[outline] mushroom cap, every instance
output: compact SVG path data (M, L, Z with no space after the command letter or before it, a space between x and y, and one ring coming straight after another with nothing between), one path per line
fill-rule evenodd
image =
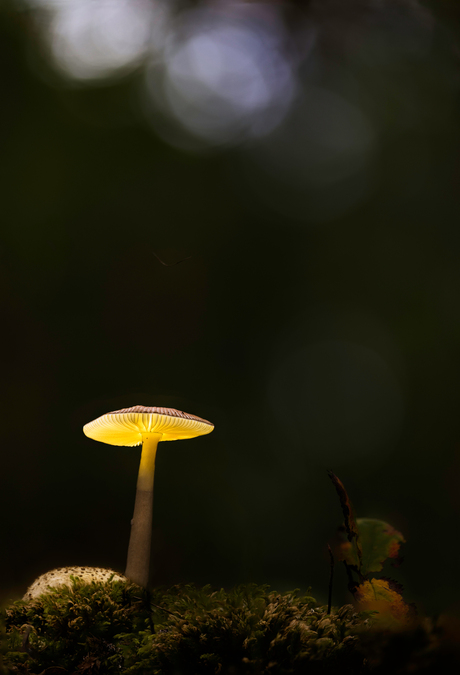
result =
M160 441L169 441L181 439L187 439L210 433L215 428L212 423L199 417L170 408L134 406L105 414L84 426L83 431L87 437L109 444L123 446L136 446L142 444L144 436L151 434L161 434Z

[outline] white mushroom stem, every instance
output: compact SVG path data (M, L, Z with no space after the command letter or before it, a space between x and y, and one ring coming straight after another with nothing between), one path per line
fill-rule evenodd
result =
M143 434L143 441L141 458L138 477L133 519L131 525L131 530L125 576L146 589L149 579L153 502L153 494L155 461L158 442L162 439L162 434L153 434Z

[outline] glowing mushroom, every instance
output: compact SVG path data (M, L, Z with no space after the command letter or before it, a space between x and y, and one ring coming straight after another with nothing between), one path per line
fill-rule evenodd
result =
M150 558L154 475L156 453L158 442L192 438L212 432L214 425L207 420L173 409L158 407L135 406L108 413L85 425L83 429L85 435L92 439L114 445L125 446L133 446L142 445L142 449L133 519L131 523L131 531L125 576L145 588L148 583Z

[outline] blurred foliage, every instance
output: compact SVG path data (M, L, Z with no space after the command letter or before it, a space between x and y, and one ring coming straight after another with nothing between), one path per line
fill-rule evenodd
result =
M400 545L405 541L404 536L387 523L376 519L356 519L352 505L343 482L330 470L329 475L338 494L345 520L342 528L347 536L347 541L340 544L337 552L339 560L343 561L348 574L349 590L353 593L358 609L376 612L374 619L380 627L403 628L414 622L416 613L414 607L407 604L403 599L401 585L391 579L383 578L372 579L376 572L380 572L388 559L392 559L394 565L399 565L401 558L399 554Z
M362 575L367 576L371 573L382 571L383 563L389 558L398 559L400 544L405 541L402 535L391 526L383 521L375 519L356 518L357 539L353 543L349 542L342 544L340 552L341 559L346 561L348 565L354 566ZM358 554L358 545L360 548Z
M397 629L411 624L414 619L414 609L405 603L402 596L402 588L390 580L381 578L379 579L368 579L359 584L355 589L354 596L357 602L357 607L362 611L369 611L376 612L375 619L381 627Z

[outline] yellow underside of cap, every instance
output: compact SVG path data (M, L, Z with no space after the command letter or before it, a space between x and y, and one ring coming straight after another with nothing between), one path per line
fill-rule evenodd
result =
M124 446L134 446L142 444L144 435L156 434L162 435L158 441L168 441L191 438L209 433L214 429L213 425L194 420L155 413L124 413L122 414L106 414L87 424L83 428L85 435L92 439L110 444Z

